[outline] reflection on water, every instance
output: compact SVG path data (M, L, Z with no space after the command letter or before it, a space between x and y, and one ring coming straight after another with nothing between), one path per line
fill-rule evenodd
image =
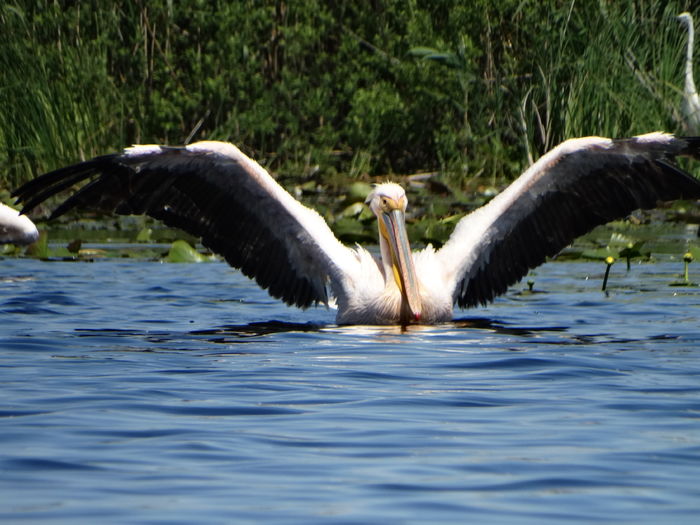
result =
M241 522L350 523L405 522L513 522L695 523L700 509L700 289L669 287L683 269L676 263L640 265L612 274L607 295L599 291L604 266L592 263L555 263L537 270L533 294L522 284L488 308L457 312L457 321L433 327L334 326L334 312L321 307L302 311L285 307L223 264L175 265L114 260L91 263L0 260L0 424L0 519L8 522L221 523Z

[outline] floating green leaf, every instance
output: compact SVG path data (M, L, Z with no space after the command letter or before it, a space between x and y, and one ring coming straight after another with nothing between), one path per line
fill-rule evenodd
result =
M208 260L204 255L200 254L197 250L184 240L177 240L172 243L166 259L168 262L179 263L195 263L204 262Z

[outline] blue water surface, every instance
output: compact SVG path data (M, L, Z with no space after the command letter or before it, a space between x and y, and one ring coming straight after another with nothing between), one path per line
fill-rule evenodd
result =
M284 306L224 263L179 265L127 260L67 263L5 258L0 266L0 522L13 523L699 523L700 496L700 289L669 286L683 267L677 262L612 267L608 295L600 291L603 263L551 263L537 270L533 294L517 285L490 307L457 312L458 322L434 327L335 327L333 311L320 307L302 311Z

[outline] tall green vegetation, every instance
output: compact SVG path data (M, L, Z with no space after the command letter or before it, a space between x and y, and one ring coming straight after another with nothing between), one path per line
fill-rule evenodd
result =
M684 35L674 16L689 6L687 1L638 0L577 2L573 0L476 0L469 2L454 0L307 1L303 2L250 0L173 2L169 0L6 1L0 9L0 186L11 187L43 171L134 143L180 143L207 138L233 141L274 171L329 180L337 173L378 175L440 169L451 184L463 185L476 176L488 176L500 183L513 177L531 160L564 138L586 134L620 136L660 129L678 130Z

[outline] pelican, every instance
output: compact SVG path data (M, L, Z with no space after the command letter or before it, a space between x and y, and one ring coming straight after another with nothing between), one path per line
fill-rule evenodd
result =
M659 201L700 198L700 182L672 163L680 154L700 159L700 138L683 138L657 132L625 139L590 137L567 140L540 158L498 196L461 219L446 243L438 251L429 245L421 251L411 252L405 226L406 192L396 183L377 184L366 200L378 221L379 256L374 256L363 247L344 247L318 213L300 203L279 185L265 169L230 143L206 141L180 147L137 145L48 173L25 184L13 193L28 212L43 201L81 182L87 182L54 210L51 219L75 208L90 208L122 214L146 214L199 237L203 244L285 303L303 308L335 298L338 324L430 324L450 321L454 305L469 307L490 302L532 269L596 226L627 215L637 208L654 208Z
M693 75L693 57L694 35L694 25L692 15L688 12L683 12L677 17L680 22L685 25L688 33L685 67L684 96L682 102L682 111L685 122L686 128L694 132L700 131L700 100L695 85Z
M35 225L29 218L10 207L0 203L0 244L6 244L8 243L20 245L33 243L38 239L39 234Z

